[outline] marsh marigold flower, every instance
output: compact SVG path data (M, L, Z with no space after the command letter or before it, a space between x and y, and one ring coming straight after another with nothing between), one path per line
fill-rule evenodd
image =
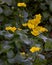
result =
M34 53L35 52L39 51L41 48L37 47L33 46L35 47L30 48L30 52Z
M28 20L28 22L24 24L21 24L25 27L26 25L30 30L31 28L31 34L35 36L37 36L41 33L43 32L47 32L48 30L45 28L41 26L38 26L38 25L41 21L41 16L42 18L41 14L36 14L34 18L35 19Z
M45 27L39 26L38 26L33 30L36 30L40 32L40 33L43 32L47 32L48 31Z
M23 24L21 25L25 27L27 26L27 23L25 23Z
M41 16L42 18L41 14L37 14L35 15L36 19L37 19L41 20Z
M30 29L34 29L34 25L33 25L30 23L28 23L28 28Z
M15 32L17 28L15 27L7 26L5 29L5 30Z
M23 52L19 53L23 56L25 55L25 52Z
M19 17L23 18L23 15L19 14Z
M20 7L26 7L26 5L23 1L23 3L17 3L17 6Z
M31 31L31 34L35 36L37 36L41 33L40 32L36 30L32 30L34 31Z
M12 27L11 30L13 32L15 32L17 28L16 27Z
M17 30L23 30L21 28L17 28Z
M35 36L38 36L40 33L45 32L49 31L45 28L41 26L37 26L36 28L32 29L31 34Z
M38 14L34 16L36 17L35 18L30 20L28 20L28 22L24 24L21 25L26 26L28 26L28 28L32 29L36 27L37 25L38 27L38 25L41 21L41 16L42 15Z
M38 25L41 21L41 16L42 18L41 14L36 14L34 20L34 25L37 26L38 26Z
M4 29L6 30L7 30L7 31L11 29L13 27L8 26Z

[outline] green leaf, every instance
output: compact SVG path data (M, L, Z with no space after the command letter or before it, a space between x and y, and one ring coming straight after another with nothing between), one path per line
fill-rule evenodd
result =
M52 13L52 1L49 5L49 8Z
M45 3L40 3L40 7L42 10L46 10L47 8Z
M22 13L24 17L24 18L28 17L28 13L24 10L23 9Z
M2 2L7 3L9 5L13 4L12 3L12 0L2 0Z
M3 35L3 31L0 30L0 35Z
M48 40L47 41L45 44L45 50L48 51L52 49L52 41Z
M31 44L31 40L29 39L28 38L25 34L21 34L23 35L20 35L20 39L26 44Z
M4 1L0 0L0 4L4 4Z
M18 54L15 54L17 55L13 58L12 59L8 59L8 62L11 63L17 63L21 64L23 61L25 59Z
M2 61L0 58L0 65L4 65L3 59Z
M12 39L14 34L12 34L8 32L7 31L4 35L5 38L10 40L11 39Z
M12 14L12 10L7 6L5 6L4 11L5 16L8 16Z
M3 13L3 10L0 6L0 14Z
M1 23L4 19L4 16L0 15L0 21Z
M33 65L31 61L27 60L24 62L24 65Z
M14 52L11 50L10 49L7 53L7 57L10 58L12 58L14 56Z
M9 52L7 51L12 48L10 45L6 44L3 42L4 43L0 44L0 54L5 52Z
M49 21L52 25L52 15L49 19Z
M47 4L50 4L52 1L52 0L45 0Z
M42 35L37 36L42 39L43 39L44 42L46 42L48 38L45 36L41 34Z
M15 41L15 43L16 47L20 49L21 47L21 43L19 42L22 42L18 39L13 40Z
M26 34L25 35L24 31L17 31L18 36L19 35L22 42L28 45L31 44L32 44L32 40L30 40Z
M49 12L46 11L42 13L44 18L46 19L46 18L50 16Z
M44 60L45 60L45 56L41 54L38 54L38 57Z
M46 63L47 60L43 60L43 59L37 57L34 63L34 65L39 65L37 64L42 65L46 65L47 61Z

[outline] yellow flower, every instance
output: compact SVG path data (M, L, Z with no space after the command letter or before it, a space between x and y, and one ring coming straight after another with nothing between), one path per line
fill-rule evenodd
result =
M36 36L43 32L47 32L48 30L45 28L41 26L38 26L38 25L41 21L41 14L36 14L34 18L35 19L28 20L28 22L24 24L21 24L26 27L27 25L28 27L28 28L32 30L32 32L31 30L32 35Z
M16 32L14 31L18 28L14 27L8 26L4 29L8 31L9 31L9 30L13 32Z
M41 26L37 26L36 28L32 29L31 34L35 36L38 36L40 33L45 32L49 31L45 28Z
M33 53L38 51L42 48L37 47L32 47L31 49L30 47L30 52L31 52Z
M38 14L34 16L37 18L34 18L34 25L38 26L37 25L41 22L41 14Z
M4 29L6 30L7 30L7 31L11 29L13 27L8 26Z
M37 25L38 27L38 25L41 21L40 22L41 18L41 16L42 15L38 14L34 16L36 16L36 18L30 20L29 19L27 23L23 24L23 26L28 26L28 28L32 29L36 27Z
M27 23L25 23L23 24L21 25L25 27L27 26Z
M32 20L28 20L28 23L34 24L34 19L30 19Z
M23 30L21 28L17 28L17 30Z
M41 19L41 14L37 14L35 15L36 19L42 20Z
M43 32L47 32L48 31L45 27L39 26L38 25L35 29L39 31L40 33Z
M28 28L30 29L34 29L34 25L33 25L30 23L28 23Z
M25 52L23 52L19 53L23 56L25 56Z
M19 14L19 17L23 18L23 15Z
M37 14L37 16L36 14L34 19L28 20L28 23L30 23L36 27L41 21L41 14Z
M38 32L40 31L35 30L31 31L31 34L35 36L37 36L41 33Z
M17 6L20 7L26 7L26 5L23 1L23 3L17 3Z
M16 30L16 27L12 27L11 30L13 32L17 31Z

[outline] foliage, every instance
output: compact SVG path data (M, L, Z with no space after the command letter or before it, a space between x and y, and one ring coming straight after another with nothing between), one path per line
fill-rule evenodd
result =
M52 9L52 0L32 0L34 1L30 0L0 0L0 65L39 65L37 64L42 65L52 65L52 57L51 59L52 55L52 45L51 47L52 39L52 26L51 28L52 24L52 15L51 17ZM33 17L37 14L41 14L42 18L40 25L39 23L38 26L42 26L48 29L48 32L46 32L42 33L37 36L33 36L30 32L32 30L27 27L23 27L25 26L21 25L28 22L26 21L33 20ZM19 4L20 2L21 6L16 5ZM33 53L31 52L32 50L31 50L33 47ZM22 5L21 3L22 1Z

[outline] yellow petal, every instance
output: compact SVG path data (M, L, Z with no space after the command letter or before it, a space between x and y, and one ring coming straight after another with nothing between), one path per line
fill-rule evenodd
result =
M23 1L23 3L17 3L17 6L20 7L26 7L26 5Z
M39 51L41 49L38 47L33 46L35 47L30 48L30 52L34 53L35 52Z

